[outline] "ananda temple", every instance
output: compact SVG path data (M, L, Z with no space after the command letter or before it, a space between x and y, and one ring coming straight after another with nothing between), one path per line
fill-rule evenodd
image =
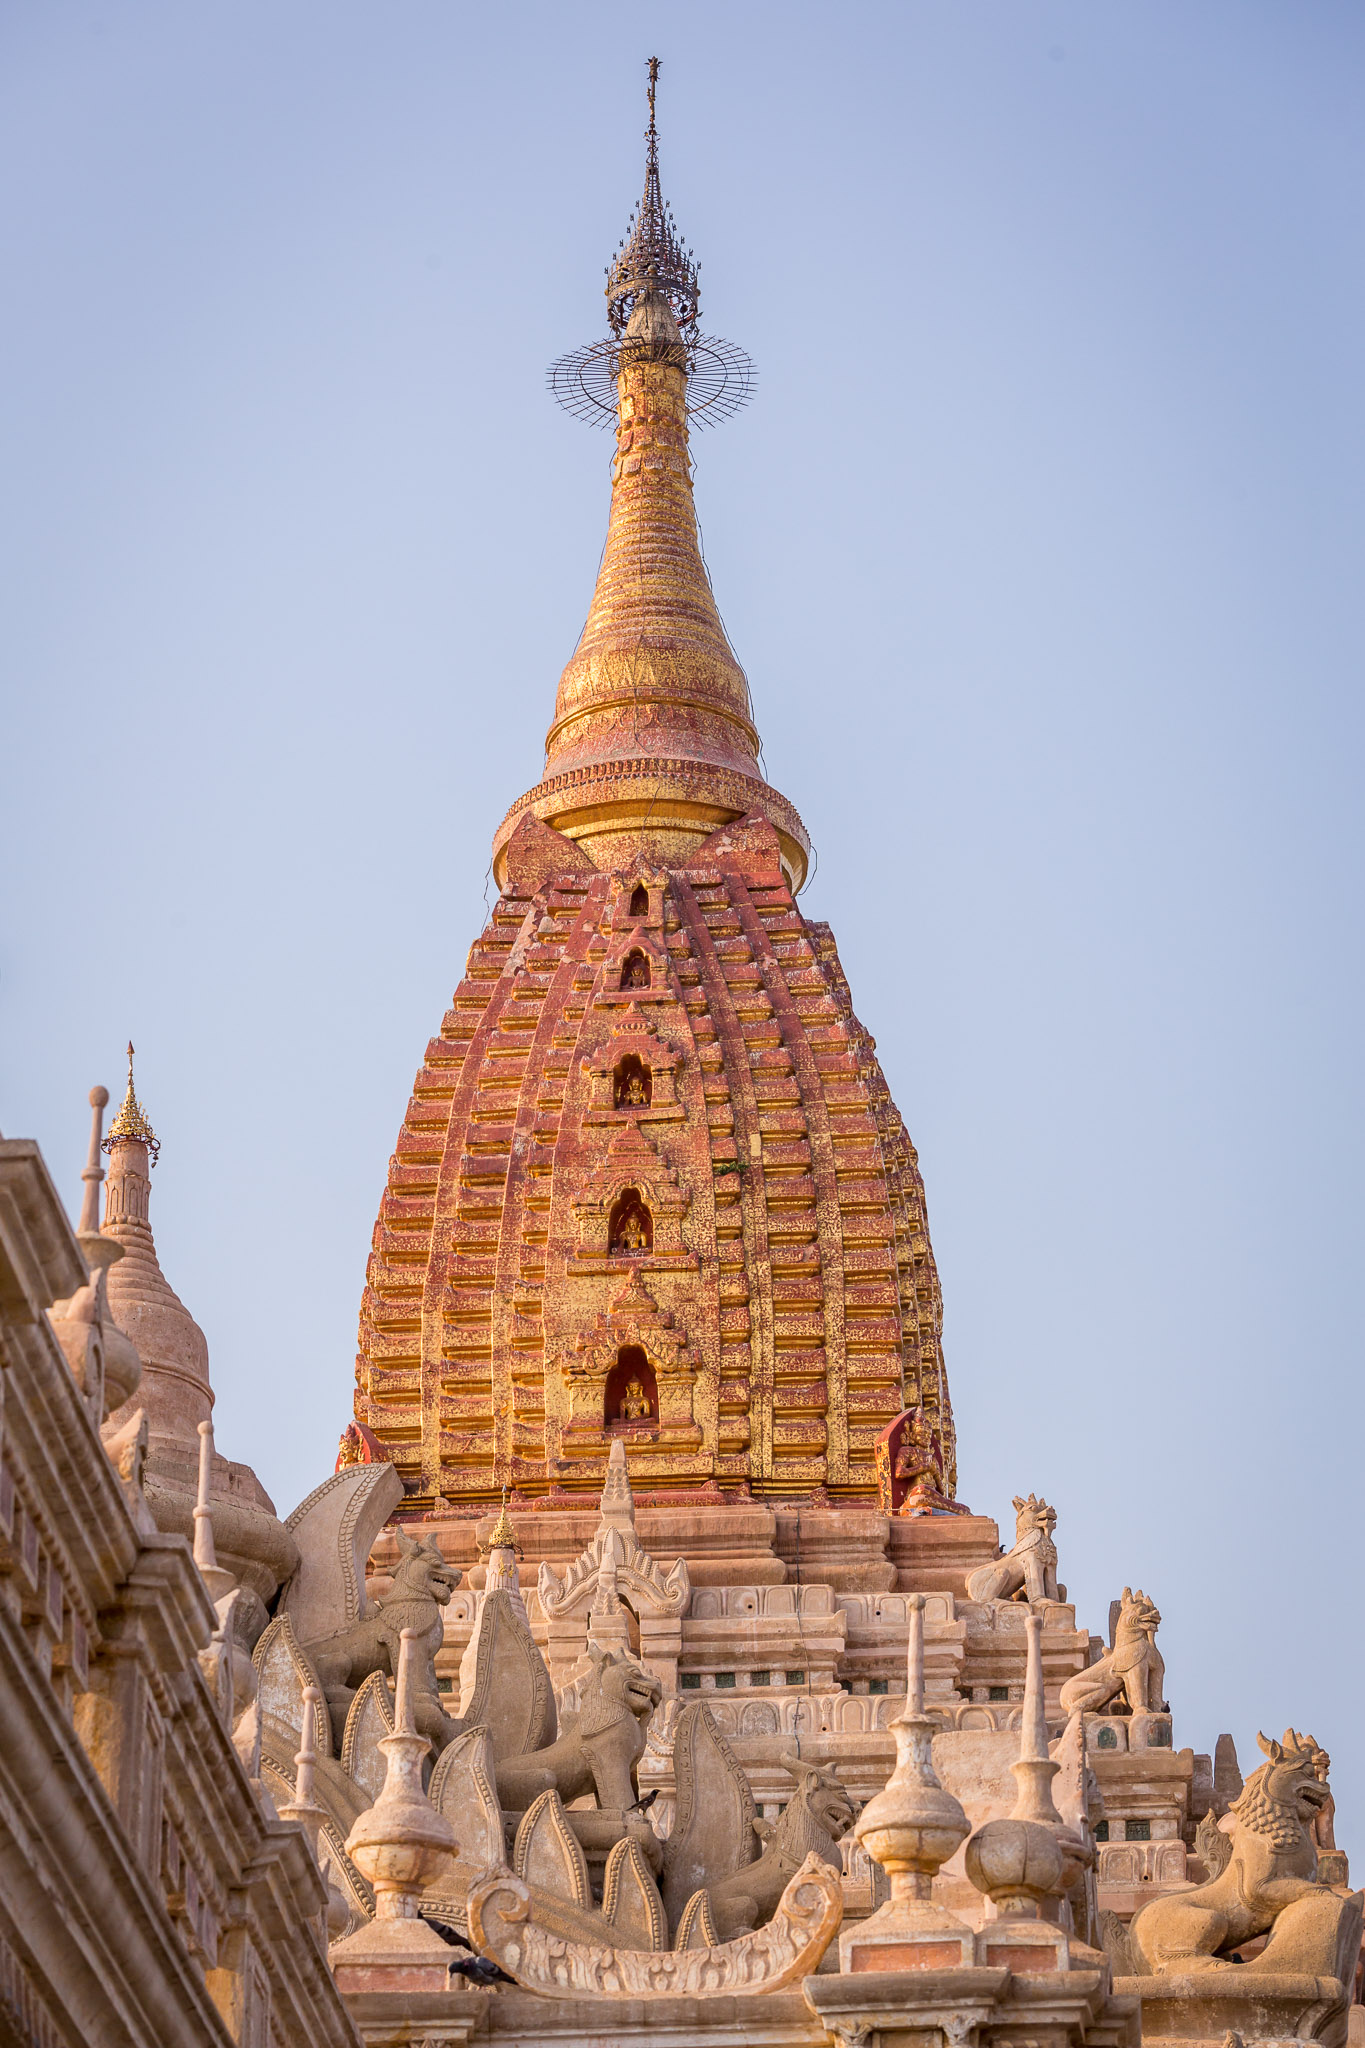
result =
M155 1076L130 1063L121 1103L96 1086L87 1161L48 1161L22 1137L0 1145L0 2048L430 2048L669 2043L676 2048L1241 2048L1365 2044L1361 1900L1335 1837L1329 1754L1308 1729L1265 1729L1255 1756L1180 1722L1159 1645L1161 1588L1116 1587L1108 1614L1078 1616L1065 1587L1065 1554L1085 1539L1021 1472L1003 1524L960 1498L941 1297L918 1158L842 969L835 934L800 909L811 844L796 801L766 780L748 681L728 642L699 548L688 434L749 396L748 359L702 331L697 268L661 195L652 65L644 193L608 272L603 336L552 367L552 394L616 435L607 538L583 630L555 693L538 781L509 733L493 907L424 1049L378 1202L354 1363L336 1361L337 1461L283 1517L251 1470L251 1444L215 1443L210 1348L157 1258Z

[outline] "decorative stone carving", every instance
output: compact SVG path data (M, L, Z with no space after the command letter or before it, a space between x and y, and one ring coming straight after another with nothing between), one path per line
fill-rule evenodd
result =
M387 1771L385 1758L379 1744L395 1730L389 1679L382 1671L375 1671L364 1679L352 1698L340 1747L341 1766L371 1802L379 1797Z
M414 1680L414 1708L418 1730L443 1746L458 1730L441 1705L434 1657L443 1639L442 1613L463 1574L447 1563L434 1541L414 1542L400 1527L396 1534L400 1554L390 1591L348 1628L307 1646L327 1698L334 1725L343 1729L359 1681L378 1670L396 1674L400 1636L404 1630L415 1630L422 1646Z
M426 1643L421 1628L404 1628L400 1635L394 1732L382 1740L388 1768L380 1798L357 1820L346 1842L346 1852L375 1889L375 1923L332 1947L328 1957L342 1989L355 1992L378 1988L443 1991L447 1982L448 1950L438 1935L417 1917L423 1886L457 1848L449 1822L432 1805L422 1787L422 1763L431 1745L415 1728L414 1713Z
M520 1598L504 1587L483 1592L469 1647L461 1664L461 1723L487 1727L496 1759L509 1761L552 1744L556 1736L555 1700L546 1664L531 1634Z
M587 1123L618 1122L626 1115L645 1123L678 1122L685 1113L677 1098L676 1075L681 1058L632 1001L612 1025L610 1035L601 1047L580 1062L589 1080L592 1097L584 1118ZM620 1100L616 1086L617 1074L632 1060L649 1075L648 1089L628 1089Z
M592 1326L559 1350L559 1365L568 1397L569 1415L565 1430L565 1455L574 1455L576 1437L595 1449L605 1437L605 1400L607 1381L624 1348L635 1348L642 1352L656 1379L659 1407L657 1427L640 1429L641 1440L653 1447L689 1449L701 1441L701 1432L693 1417L694 1366L685 1334L676 1328L672 1313L661 1311L637 1270L633 1266L606 1313L598 1315Z
M295 1758L295 1783L291 1798L277 1806L280 1819L302 1825L327 1888L328 1900L323 1919L328 1935L335 1940L346 1933L354 1916L349 1888L337 1882L327 1837L328 1813L315 1797L315 1773L317 1761L314 1739L317 1707L322 1704L322 1694L315 1688L310 1688L304 1697L305 1710L300 1748Z
M1050 1756L1045 1715L1042 1648L1043 1616L1031 1611L1026 1618L1027 1661L1019 1759L1010 1767L1019 1791L1011 1815L988 1820L968 1838L963 1861L969 1880L990 1899L997 1917L977 1941L978 1961L987 1963L1013 1949L1012 1967L1066 1971L1071 1965L1070 1941L1063 1927L1063 1901L1095 1862L1095 1852L1087 1834L1066 1824L1054 1803L1052 1784L1063 1767Z
M686 1910L698 1893L746 1869L758 1856L757 1811L747 1776L706 1704L692 1701L677 1715L672 1751L676 1796L676 1818L665 1845L663 1896L671 1928L680 1936Z
M316 1643L347 1630L364 1617L369 1606L365 1590L367 1560L376 1538L403 1498L402 1483L394 1467L386 1462L348 1463L325 1480L296 1507L284 1525L298 1547L299 1562L281 1597L279 1611L289 1614L300 1642Z
M763 1846L759 1859L707 1888L712 1922L718 1940L728 1941L768 1921L793 1875L812 1855L836 1869L843 1867L838 1844L854 1820L855 1805L832 1773L791 1756L779 1760L798 1785L776 1823L757 1818L752 1825Z
M1282 1742L1257 1735L1267 1762L1254 1772L1231 1810L1235 1824L1226 1868L1204 1885L1151 1901L1136 1914L1129 1929L1138 1972L1181 1975L1219 1969L1236 1946L1270 1930L1270 1938L1255 1964L1258 1975L1281 1970L1339 1978L1353 1937L1358 1947L1361 1913L1359 1894L1345 1899L1316 1880L1317 1852L1312 1823L1325 1804L1326 1788L1316 1773L1316 1744L1287 1729Z
M1203 1863L1208 1881L1218 1877L1227 1867L1232 1855L1232 1842L1230 1836L1221 1828L1218 1813L1211 1807L1197 1825L1195 1836L1195 1850Z
M595 1640L601 1648L625 1649L628 1641L621 1595L639 1618L642 1661L653 1667L661 1685L673 1681L681 1639L680 1620L687 1613L691 1590L687 1563L679 1557L666 1574L639 1543L624 1442L618 1438L612 1443L603 1489L599 1523L589 1546L560 1574L547 1562L541 1562L537 1590L541 1610L551 1625L552 1655L557 1641L577 1648L579 1641Z
M932 1740L936 1725L924 1706L923 1595L912 1594L908 1600L907 1694L903 1712L890 1724L897 1744L897 1762L886 1787L865 1806L855 1829L857 1840L890 1879L891 1897L868 1919L840 1939L841 1968L846 1971L899 1969L908 1966L956 1968L974 1960L972 1931L932 1900L932 1878L967 1836L970 1825L959 1801L941 1786L933 1767Z
M149 1442L142 1487L158 1528L193 1540L199 1454L198 1424L208 1419L214 1402L206 1338L163 1274L150 1221L150 1176L161 1146L134 1091L131 1046L127 1092L102 1144L109 1158L102 1234L124 1254L102 1275L110 1315L141 1360L142 1374L135 1397L148 1416ZM211 1467L218 1558L245 1591L235 1613L235 1630L250 1649L268 1622L267 1605L297 1566L299 1553L250 1467L215 1454ZM106 1348L105 1375L115 1360L113 1348ZM127 1418L122 1409L111 1417L117 1429Z
M615 1946L656 1952L667 1948L668 1930L661 1897L639 1841L629 1835L616 1844L608 1855L604 1873L602 1915L614 1930Z
M448 1745L435 1764L427 1790L432 1804L451 1824L457 1841L450 1861L431 1888L438 1901L448 1900L456 1919L463 1920L469 1886L490 1873L507 1867L502 1815L496 1787L494 1749L488 1729L479 1726L468 1728Z
M636 1768L645 1748L647 1724L662 1695L658 1681L632 1661L602 1651L592 1651L593 1671L585 1686L581 1711L552 1746L498 1764L496 1782L504 1806L523 1811L544 1791L555 1790L566 1803L594 1793L601 1808L624 1814L638 1799Z
M685 1996L704 1999L750 1995L781 1989L815 1970L843 1915L839 1874L817 1856L809 1856L787 1886L771 1921L756 1931L713 1947L658 1952L625 1947L600 1947L555 1934L537 1920L531 1887L515 1876L495 1876L474 1888L469 1901L469 1933L481 1951L528 1989L559 1996L582 1993L621 1998Z
M1015 1545L1004 1557L969 1572L966 1582L967 1599L980 1602L1026 1598L1029 1602L1058 1601L1057 1554L1053 1538L1057 1513L1045 1501L1031 1494L1027 1498L1015 1496L1013 1502L1017 1517Z
M878 1485L878 1503L883 1514L914 1517L937 1513L965 1514L969 1511L961 1504L950 1499L945 1492L946 1455L942 1432L933 1426L922 1405L904 1411L878 1435L874 1448L874 1464Z
M1154 1642L1161 1617L1154 1603L1140 1589L1136 1594L1124 1587L1115 1629L1114 1644L1108 1655L1064 1683L1058 1696L1062 1713L1096 1712L1121 1694L1132 1713L1164 1710L1164 1661Z
M691 1269L697 1262L683 1243L680 1226L690 1204L690 1196L635 1119L612 1133L601 1159L584 1178L572 1206L579 1225L579 1242L574 1264L596 1270L613 1258L608 1227L612 1209L627 1188L637 1189L653 1223L653 1244L639 1247L637 1255Z
M277 1616L258 1640L253 1656L257 1681L257 1700L261 1714L261 1739L267 1752L289 1767L300 1742L305 1710L315 1717L313 1745L316 1756L329 1757L334 1754L332 1723L324 1704L304 1704L310 1689L319 1687L319 1675L309 1656L298 1644L288 1615Z
M585 1909L592 1906L591 1885L586 1857L571 1827L558 1793L552 1789L542 1792L527 1808L517 1829L511 1867L527 1885L564 1898Z

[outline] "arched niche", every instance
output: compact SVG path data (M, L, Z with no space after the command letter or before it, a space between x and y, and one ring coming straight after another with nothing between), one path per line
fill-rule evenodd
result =
M650 965L644 952L636 947L628 953L623 961L619 986L622 990L647 989L651 986Z
M645 884L641 883L636 885L631 894L628 913L631 918L647 917L649 910L649 892Z
M610 1212L608 1234L608 1251L611 1256L639 1257L648 1255L653 1249L654 1229L652 1216L637 1187L627 1187L618 1196Z
M608 1373L604 1391L604 1425L610 1432L657 1427L659 1415L659 1401L656 1375L643 1346L623 1344L618 1351L616 1361Z
M618 1109L644 1108L651 1105L653 1097L653 1079L650 1066L637 1054L627 1054L618 1063L613 1074L613 1106Z

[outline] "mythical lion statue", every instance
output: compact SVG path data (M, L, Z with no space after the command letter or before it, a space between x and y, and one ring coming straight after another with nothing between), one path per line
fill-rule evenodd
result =
M1290 1729L1279 1742L1257 1735L1267 1762L1254 1772L1229 1810L1236 1822L1226 1867L1210 1881L1187 1891L1154 1899L1136 1914L1128 1931L1136 1972L1148 1975L1205 1971L1229 1962L1237 1945L1273 1929L1255 1968L1349 1978L1360 1944L1361 1894L1344 1897L1316 1881L1317 1853L1312 1824L1327 1800L1327 1788L1317 1775L1318 1746Z
M1154 1604L1140 1588L1136 1595L1127 1586L1123 1589L1113 1648L1109 1654L1064 1683L1059 1694L1060 1711L1068 1717L1077 1711L1094 1712L1122 1694L1131 1712L1160 1711L1164 1704L1164 1662L1153 1640L1162 1617Z
M782 1759L785 1768L797 1781L798 1789L775 1823L759 1819L752 1824L763 1850L756 1861L709 1887L710 1921L717 1939L725 1942L769 1922L788 1883L810 1853L839 1870L841 1863L838 1842L854 1822L855 1806L834 1775L793 1757Z
M1015 1496L1013 1502L1017 1517L1015 1545L1006 1555L969 1573L965 1584L968 1600L983 1602L1024 1597L1029 1602L1058 1601L1057 1552L1051 1536L1056 1524L1056 1511L1043 1500L1031 1494L1026 1498Z
M599 1808L626 1811L638 1801L637 1765L645 1747L647 1726L663 1690L655 1677L624 1654L610 1653L589 1645L594 1668L585 1683L580 1711L565 1725L555 1744L497 1764L497 1788L503 1807L522 1812L544 1791L554 1789L566 1806L585 1794L595 1794Z
M440 1750L459 1732L461 1724L449 1717L441 1706L435 1660L444 1632L442 1613L463 1574L447 1563L434 1540L414 1541L401 1528L396 1532L400 1556L390 1591L368 1607L360 1619L344 1631L305 1646L327 1700L339 1746L352 1699L361 1682L373 1672L384 1671L396 1678L402 1629L415 1628L422 1632L414 1704L416 1727Z

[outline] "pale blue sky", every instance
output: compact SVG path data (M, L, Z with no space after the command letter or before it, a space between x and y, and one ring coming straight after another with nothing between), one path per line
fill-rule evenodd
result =
M703 261L704 325L749 347L762 372L753 408L698 444L698 500L719 601L751 683L772 779L800 806L821 854L804 908L829 920L921 1157L944 1287L965 1499L1002 1518L1020 1489L1055 1501L1063 1574L1095 1629L1125 1582L1159 1600L1178 1744L1306 1725L1336 1753L1343 1815L1365 1813L1365 1753L1351 1754L1360 1685L1360 740L1365 12L1350 4L937 0L937 4L594 6L10 0L0 15L0 206L5 292L0 600L7 716L0 1128L37 1137L74 1207L92 1081L118 1088L128 1034L163 1147L153 1213L166 1271L209 1334L222 1449L253 1461L284 1513L329 1468L351 1398L355 1324L370 1230L412 1075L481 925L491 832L537 771L557 677L583 619L605 527L608 443L554 410L544 365L601 328L601 275L640 185L643 59L660 53L664 188Z

